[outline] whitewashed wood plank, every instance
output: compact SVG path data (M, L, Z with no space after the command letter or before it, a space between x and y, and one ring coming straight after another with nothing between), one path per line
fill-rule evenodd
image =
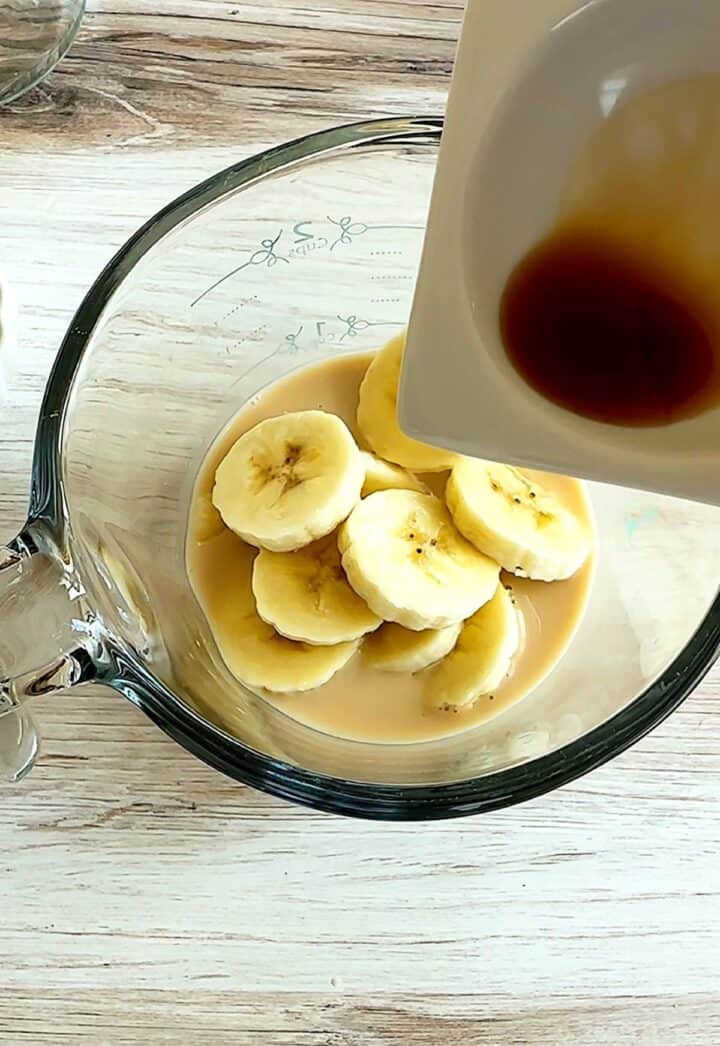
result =
M423 826L362 824L304 811L224 780L172 744L128 704L96 689L38 703L35 710L44 738L40 765L15 791L0 790L0 1042L186 1042L189 1027L196 1042L343 1044L437 1042L702 1044L718 1040L720 903L716 864L720 835L720 674L716 671L676 715L629 753L572 786L523 807L466 821ZM34 423L47 374L71 314L102 265L138 225L169 199L216 170L262 147L345 119L442 110L460 15L460 4L385 0L247 3L159 0L151 11L139 0L95 0L75 48L47 82L0 114L1 269L12 276L21 308L20 343L8 401L0 409L0 541L12 535L23 520Z
M418 826L371 825L308 813L224 781L160 736L137 712L112 697L88 691L44 706L39 715L45 734L45 756L9 806L0 804L0 832L9 866L9 902L0 921L0 948L15 959L3 976L7 987L67 987L83 977L113 990L128 987L179 988L208 981L222 990L327 991L332 977L345 991L439 991L450 994L482 991L533 998L554 994L613 996L714 991L718 973L712 957L720 932L720 908L712 842L720 829L716 784L720 756L698 724L718 719L717 689L691 703L638 748L581 782L523 807L467 821ZM44 888L62 868L60 904Z
M38 1046L91 1041L112 1046L131 1046L138 1042L187 1044L190 1033L194 1044L245 1046L375 1046L436 1046L440 1043L461 1043L471 1046L538 1046L561 1042L579 1046L630 1042L645 1046L679 1042L702 1046L719 1040L718 996L624 998L602 1002L589 998L568 999L560 996L517 1010L510 998L484 996L394 995L345 996L340 993L302 994L218 993L122 992L111 995L86 990L68 995L53 990L44 994L41 1015L33 994L11 991L0 996L0 1034L8 1013L22 1015L11 1027Z

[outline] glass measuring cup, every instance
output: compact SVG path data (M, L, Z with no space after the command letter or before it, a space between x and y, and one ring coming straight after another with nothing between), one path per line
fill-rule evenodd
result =
M231 415L269 383L313 361L375 348L407 323L441 130L439 120L401 119L350 125L282 146L220 173L171 204L134 236L99 277L70 326L51 376L39 422L28 524L0 558L0 724L14 724L16 776L32 763L35 742L27 730L18 738L16 713L33 695L98 681L132 701L177 741L220 771L269 792L326 810L378 818L446 817L497 808L557 787L625 748L675 708L711 665L720 644L718 509L601 485L589 487L598 525L598 575L585 619L562 664L528 699L485 726L443 741L403 746L350 743L307 729L245 690L228 675L188 584L184 556L185 525L194 475L209 445Z
M7 103L33 86L54 67L70 46L79 27L85 8L85 0L0 0L0 104Z

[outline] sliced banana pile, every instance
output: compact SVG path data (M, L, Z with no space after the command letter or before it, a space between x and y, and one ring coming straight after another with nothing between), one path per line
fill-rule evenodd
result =
M233 576L235 630L232 654L225 657L232 672L248 686L284 693L317 688L344 666L361 645L366 664L386 672L422 674L428 708L459 710L498 688L512 668L522 632L518 611L500 579L500 570L547 582L569 577L582 565L590 550L589 534L558 500L518 470L441 451L405 437L396 422L397 393L405 336L400 336L373 357L360 388L356 424L371 452L361 451L343 420L320 409L290 413L261 422L238 439L217 469L211 504L206 507L209 527L216 511L224 525L241 538ZM417 472L449 472L444 500L432 494Z

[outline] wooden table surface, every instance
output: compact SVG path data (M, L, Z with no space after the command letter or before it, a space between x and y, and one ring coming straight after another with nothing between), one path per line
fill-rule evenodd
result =
M632 751L570 787L516 809L465 821L408 826L351 822L298 809L222 779L173 744L129 704L96 688L37 702L34 710L44 739L39 765L23 784L0 792L0 1043L216 1043L319 1046L404 1043L712 1044L720 1041L720 805L720 675L714 674L674 717ZM13 284L20 304L19 342L0 419L0 541L14 535L25 510L34 423L45 379L68 319L96 273L123 240L160 205L213 171L268 144L342 121L385 114L442 113L461 12L459 0L155 0L92 0L85 24L69 56L45 83L0 114L0 267Z

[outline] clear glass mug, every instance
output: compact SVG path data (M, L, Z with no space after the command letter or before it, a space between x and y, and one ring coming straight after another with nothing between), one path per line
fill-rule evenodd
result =
M85 0L0 0L0 104L9 102L34 85L51 70L67 51L77 32L85 9Z
M701 679L720 649L718 509L625 489L590 485L599 543L596 581L583 623L562 663L531 696L490 723L442 741L402 746L342 741L304 727L240 687L226 670L188 583L184 555L185 530L192 483L205 452L227 420L263 387L298 368L326 357L374 349L407 323L441 130L436 119L397 119L345 126L283 146L225 170L169 205L131 239L96 281L70 326L51 375L39 421L28 524L0 555L0 741L7 776L19 777L33 762L37 743L25 709L32 696L96 681L135 703L170 736L223 773L274 794L326 810L376 818L439 818L488 810L530 798L572 779L627 747L672 711Z

